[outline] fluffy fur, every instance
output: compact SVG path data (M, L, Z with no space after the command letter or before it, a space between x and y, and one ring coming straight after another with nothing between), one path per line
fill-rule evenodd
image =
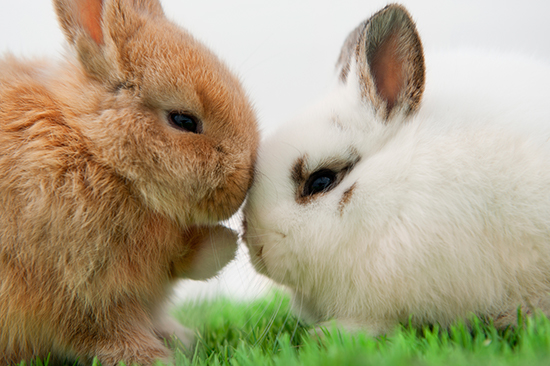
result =
M166 19L157 0L53 0L59 19L73 53L57 64L44 60L23 61L8 55L0 61L0 330L0 364L8 364L48 355L77 358L86 365L97 355L104 366L121 362L149 365L157 359L169 361L172 353L165 347L163 338L175 332L185 343L191 341L188 331L164 318L161 307L177 278L209 278L235 256L236 235L216 222L230 217L242 203L252 180L258 137L255 115L237 78L208 50L185 31ZM168 119L171 110L193 115L202 125L198 134L175 128Z
M246 238L256 270L291 288L297 313L313 323L334 319L351 329L363 328L375 335L389 332L401 321L407 321L410 315L414 324L439 323L445 327L458 318L466 318L472 313L493 319L501 328L515 322L518 306L528 313L540 309L550 316L550 112L548 108L550 76L550 66L522 56L463 50L455 53L428 56L425 67L421 43L409 14L400 5L390 5L362 24L349 37L340 56L337 85L329 96L271 136L260 149L256 178L245 207ZM334 183L319 193L307 195L308 179L325 168L334 173Z

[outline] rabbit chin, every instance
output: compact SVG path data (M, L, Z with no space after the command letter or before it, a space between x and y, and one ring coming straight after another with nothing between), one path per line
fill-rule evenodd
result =
M320 303L311 300L310 298L299 291L292 291L292 302L291 304L293 312L304 322L309 325L317 324L326 321L330 319L329 315L325 313L325 315L318 307Z
M210 189L205 188L191 189L184 187L177 189L170 187L164 187L156 185L145 185L139 188L139 194L146 204L151 209L168 217L184 227L196 225L205 226L209 226L214 225L221 221L229 219L238 209L244 198L244 194L223 192L215 192L211 194Z

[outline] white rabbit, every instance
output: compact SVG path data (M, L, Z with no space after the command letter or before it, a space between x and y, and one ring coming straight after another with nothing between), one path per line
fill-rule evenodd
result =
M256 177L245 208L245 236L253 263L258 271L293 290L295 310L307 321L322 322L334 319L347 328L366 330L374 335L390 332L397 324L410 318L415 325L439 323L444 327L473 313L482 317L492 317L498 328L514 323L519 306L529 314L537 308L550 315L550 108L550 66L525 57L469 51L429 57L425 68L422 45L411 17L401 5L389 5L355 28L345 42L338 63L338 84L328 97L270 137L260 148Z

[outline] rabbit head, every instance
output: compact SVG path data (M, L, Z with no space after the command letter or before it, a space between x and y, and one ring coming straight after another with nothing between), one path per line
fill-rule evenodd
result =
M151 207L186 224L211 224L231 216L241 204L252 179L253 165L258 137L255 115L246 95L238 80L218 58L188 33L167 19L157 0L137 1L82 1L56 0L55 6L61 25L76 57L73 72L80 72L78 83L89 83L89 90L70 97L70 103L77 100L78 105L71 105L74 122L90 142L88 148L91 153L129 182L137 194Z
M302 306L302 315L317 320L325 320L336 314L327 314L317 302L330 292L331 301L347 301L346 297L331 290L350 291L349 287L340 285L354 280L348 266L356 261L356 243L367 234L365 210L358 194L361 189L359 181L367 157L381 148L399 120L403 121L418 109L424 86L424 70L422 46L413 22L401 6L389 6L360 25L347 38L338 61L338 86L331 96L294 121L294 127L283 128L270 137L261 148L257 180L254 184L245 208L247 233L245 237L251 251L251 259L258 271L291 288L298 294L296 301L305 302L315 299L309 306Z

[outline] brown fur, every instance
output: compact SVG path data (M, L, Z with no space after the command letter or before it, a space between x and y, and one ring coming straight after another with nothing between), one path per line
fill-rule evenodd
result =
M293 165L292 169L291 170L291 177L293 182L297 185L303 184L307 178L307 171L306 167L307 155L305 155L298 158Z
M123 360L127 363L152 364L156 359L169 360L170 352L157 336L156 316L174 280L185 275L186 269L210 234L210 226L232 215L241 204L251 183L258 138L255 115L238 81L210 51L165 18L157 0L55 0L54 4L64 31L77 56L59 64L51 64L44 60L22 61L9 56L0 61L0 330L0 365L47 356L48 352L60 357L78 357L86 364L96 355L104 366ZM167 113L172 110L192 113L202 121L204 133L196 134L176 130L167 122Z
M341 198L339 202L338 209L338 210L341 216L342 215L346 206L350 201L357 183L355 183L351 186L343 193Z

